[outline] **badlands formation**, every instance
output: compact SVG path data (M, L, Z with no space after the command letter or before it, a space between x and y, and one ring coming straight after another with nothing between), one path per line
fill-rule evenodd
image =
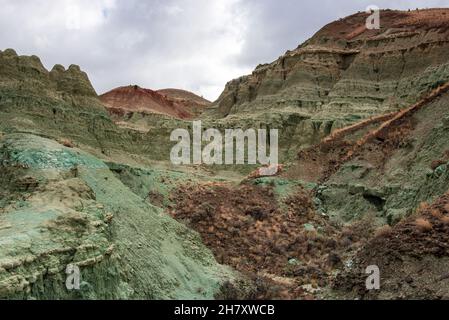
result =
M365 29L366 13L359 13L326 25L309 40L269 64L259 65L252 74L230 81L217 101L211 103L187 91L172 89L155 91L134 86L120 87L98 97L86 74L75 64L66 69L58 64L49 72L36 56L18 56L12 48L0 52L0 299L174 299L243 298L308 299L449 298L449 193L449 9L431 9L407 12L386 10L381 12L381 30ZM192 129L192 120L201 120L204 128L279 129L281 172L271 178L251 174L258 166L175 166L170 163L171 133L176 128ZM79 267L82 275L81 290L70 291L65 287L66 268L70 263ZM381 271L382 290L367 291L365 268L376 264Z

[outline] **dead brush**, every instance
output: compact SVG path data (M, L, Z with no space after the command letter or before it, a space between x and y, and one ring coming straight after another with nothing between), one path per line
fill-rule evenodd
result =
M449 91L449 82L440 86L424 96L418 102L411 106L398 112L396 115L389 120L386 121L380 126L376 129L371 131L364 136L355 143L354 147L355 148L349 151L352 151L350 156L348 153L342 162L345 162L349 160L355 152L354 151L364 145L368 142L376 138L383 137L388 130L401 123L401 121L407 117L420 109L437 98L443 93ZM407 135L409 128L402 128L396 129L395 132L389 135L389 138L392 139L395 144L400 144L403 137Z
M439 209L435 208L433 209L431 209L430 212L433 217L437 219L441 219L443 216L442 212Z
M434 170L438 168L440 166L447 163L447 161L439 159L440 160L436 160L432 161L431 165L431 169Z
M415 220L415 224L419 231L423 232L427 232L431 230L433 226L432 225L427 219L421 218L419 218Z
M284 202L289 208L289 213L295 216L310 217L315 214L315 206L313 202L310 194L304 190L302 190L288 197Z
M429 210L430 209L430 205L426 202L421 202L418 206L417 210L415 211L418 213L425 212Z
M379 228L375 231L375 237L378 238L382 238L386 237L392 233L392 229L391 226L387 225L385 225Z
M74 148L75 146L75 145L71 140L63 138L59 139L57 141L64 146L70 148Z
M327 137L323 139L323 142L329 142L334 141L341 138L346 135L350 134L364 127L366 127L372 124L383 122L392 119L397 113L398 112L394 112L387 114L373 117L366 119L362 121L349 126L343 128L337 129L334 131Z
M449 150L445 150L447 151L444 151L442 157L439 159L432 161L431 165L431 169L434 170L440 166L446 164L449 160Z

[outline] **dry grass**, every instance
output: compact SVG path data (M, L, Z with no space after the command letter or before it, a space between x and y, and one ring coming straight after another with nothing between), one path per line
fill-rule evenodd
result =
M443 160L439 159L441 160L436 160L432 161L431 165L431 169L434 170L440 166L447 163L447 161Z
M432 161L431 165L431 169L434 170L439 167L439 166L444 165L449 162L449 150L446 150L443 154L441 158L437 160Z
M441 217L441 222L446 225L449 225L449 216L445 216Z

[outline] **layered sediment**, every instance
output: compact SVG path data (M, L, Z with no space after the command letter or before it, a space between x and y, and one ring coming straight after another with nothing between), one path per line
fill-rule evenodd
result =
M285 135L298 146L305 146L316 143L322 138L334 130L368 117L398 110L412 104L428 92L449 80L449 61L446 53L449 48L448 9L435 9L405 12L385 10L380 12L381 22L381 30L368 30L364 27L368 14L359 13L329 24L319 31L310 39L293 50L288 51L274 62L258 66L251 75L241 77L228 83L223 93L207 112L210 117L219 118L230 123L246 121L251 118L253 123L268 122L273 118L278 119ZM289 142L285 141L286 152L290 150ZM293 127L288 125L294 121Z

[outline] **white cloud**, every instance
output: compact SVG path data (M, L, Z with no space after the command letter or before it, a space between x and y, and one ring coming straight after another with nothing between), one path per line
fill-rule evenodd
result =
M449 0L412 0L408 1L366 0L306 0L302 1L292 0L277 1L272 0L70 0L0 0L0 42L3 48L13 47L21 54L39 55L48 69L58 62L67 66L72 63L79 64L89 75L97 91L101 93L121 85L136 84L150 88L177 87L193 91L210 99L217 98L227 81L250 72L257 64L272 61L288 49L294 48L328 22L364 9L370 4L395 8L449 6Z

